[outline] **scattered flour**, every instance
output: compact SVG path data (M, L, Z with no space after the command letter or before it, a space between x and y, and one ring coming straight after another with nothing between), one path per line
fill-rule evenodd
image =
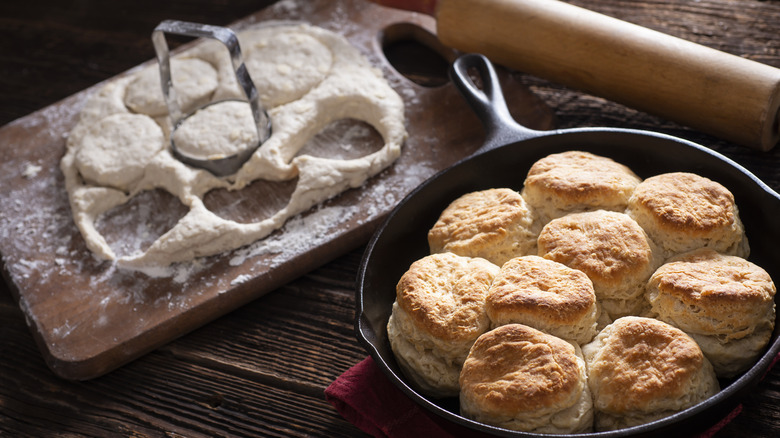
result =
M252 275L242 274L235 278L230 282L231 286L235 286L246 282L252 279Z
M34 164L30 163L27 163L22 173L23 177L28 178L35 178L42 169L43 168L39 165Z
M397 159L407 135L404 124L404 102L379 71L341 35L308 24L268 23L238 33L248 71L255 82L264 86L257 90L272 120L272 134L235 175L219 178L204 170L192 168L175 159L169 148L171 130L167 116L158 116L164 109L154 95L153 65L104 86L85 104L80 121L67 138L67 152L61 162L73 217L90 250L100 259L116 260L117 266L156 277L169 274L168 266L238 248L269 236L292 218L350 188L359 187ZM162 189L177 197L189 211L174 225L142 251L139 247L119 257L96 225L103 213L124 204L143 191ZM196 101L209 89L213 100L242 98L227 51L216 41L207 41L174 57L181 69L173 69L174 87L190 84L198 90L192 93L176 93ZM297 184L287 205L271 217L252 223L240 223L223 218L206 209L202 198L212 189L240 190L256 180L281 181L297 178ZM356 118L373 126L385 142L381 149L350 160L297 154L310 138L334 121ZM224 123L197 123L188 125L186 120L175 135L187 136L190 147L212 157L233 154L233 144L244 144L245 132ZM197 67L199 71L214 70L215 76L206 75L206 83L199 83L191 72ZM267 241L259 251L274 252L274 240ZM347 149L350 137L366 134L359 129L342 139ZM298 8L300 3L283 2L277 8ZM213 150L215 144L228 146ZM290 250L289 242L285 242L285 252ZM205 139L223 139L201 143Z
M159 263L124 264L91 254L73 228L73 206L64 185L75 182L82 189L91 189L77 176L68 183L67 166L61 174L49 155L44 159L19 145L8 145L22 151L15 159L0 163L0 183L12 189L0 194L0 247L10 280L22 290L18 302L29 325L52 337L44 341L65 361L68 357L68 339L86 336L105 337L109 327L121 324L127 329L121 335L113 334L114 342L123 342L160 320L160 312L188 311L209 296L207 291L226 291L311 249L328 242L347 225L358 227L389 211L401 198L434 172L436 164L406 159L402 167L390 168L381 179L368 179L359 173L349 173L353 160L345 160L344 167L335 172L320 172L307 181L312 184L341 176L350 176L345 186L334 185L334 192L313 192L304 198L314 206L292 215L264 239L254 241L223 256L195 258L167 265ZM104 114L130 112L121 97L135 76L150 67L147 63L64 101L12 123L29 131L35 144L74 145L84 124ZM409 103L415 100L415 87L391 75L385 78L365 61L360 61L376 79L368 88L384 91L370 94L369 102L393 101L395 118L404 115L401 97ZM79 303L86 312L63 312L58 316L41 313L47 291L61 291L65 287L67 299ZM309 172L317 169L308 157L292 163L300 154L278 147L284 166L268 165L270 172L289 176L305 167ZM273 5L275 17L294 19L307 15L315 2L299 0L283 0ZM364 125L345 132L343 142L335 146L351 158L361 151L350 143L367 135ZM201 174L178 165L162 166L159 158L155 165L159 174L186 179L202 178ZM335 112L333 118L354 118L371 121L385 116L378 112L366 111L364 102L352 106L350 113ZM109 188L103 192L116 197L113 202L127 202L134 196L153 189L152 185L138 185L114 192ZM360 188L351 194L354 204L341 202L317 203L318 196L336 194L351 187ZM400 143L406 134L402 126L376 128L384 141ZM350 32L356 32L355 23L348 23L344 12L336 9L333 23L326 22L326 27L343 32L338 26L347 25ZM241 274L231 277L215 274L209 269L215 260L228 264ZM229 178L219 183L224 188L232 185L236 188L258 175L245 171L241 179ZM223 74L214 93L221 98L235 96ZM351 80L338 84L343 95L336 99L352 99L366 89L354 90L349 87ZM144 219L134 228L130 217L125 225L138 236L154 234L155 230L145 229ZM318 107L289 103L270 111L303 111ZM320 92L309 97L326 99L321 111L332 111L333 97ZM136 241L125 252L136 258L144 250ZM152 209L142 204L135 212L141 217L153 217ZM307 136L314 136L329 120L306 129ZM426 147L427 137L414 138L414 147ZM387 163L379 160L370 172L379 173ZM171 132L160 117L153 117L167 135ZM177 192L170 181L164 179L163 190ZM95 205L76 205L74 210L84 213ZM83 121L82 128L70 131L79 118ZM179 190L175 197L199 195ZM218 69L224 60L208 58ZM362 54L376 65L380 65L372 54ZM190 54L202 53L197 45ZM355 59L363 59L350 49ZM394 90L385 88L388 80ZM157 291L159 283L167 286Z

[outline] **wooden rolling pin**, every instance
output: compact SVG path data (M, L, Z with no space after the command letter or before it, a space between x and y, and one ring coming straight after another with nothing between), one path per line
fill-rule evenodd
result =
M438 37L443 44L461 51L482 53L495 62L511 68L663 117L712 135L758 150L769 150L780 141L780 69L703 46L559 1L550 0L372 0L382 5L426 13L436 18Z

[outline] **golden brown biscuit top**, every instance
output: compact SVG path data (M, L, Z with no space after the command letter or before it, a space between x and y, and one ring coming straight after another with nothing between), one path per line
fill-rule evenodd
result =
M398 303L419 328L442 340L458 340L475 338L484 331L488 324L484 305L489 286L500 268L483 259L458 256L451 253L440 253L427 256L414 262L398 282L396 289Z
M614 413L643 410L652 406L654 400L672 398L682 395L690 389L690 383L703 365L704 357L696 342L679 329L655 319L638 317L624 317L613 322L612 328L595 360L588 365L590 377L599 381L599 403L604 403L601 409Z
M705 234L717 229L730 226L734 223L736 214L734 197L730 191L720 184L707 178L692 173L678 172L658 175L647 179L636 188L630 202L634 208L640 208L652 217L659 228L674 231L684 230L695 235Z
M676 257L660 267L651 277L650 284L657 288L659 293L673 296L687 304L707 307L726 306L734 312L743 307L771 302L776 292L776 288L769 274L762 268L740 257L720 254L710 249L702 249Z
M499 188L469 193L462 196L451 203L441 214L438 220L429 232L428 239L432 247L449 245L454 252L459 252L457 248L483 247L504 239L507 235L507 229L514 223L520 220L529 213L520 194L510 189Z
M585 272L594 282L602 284L621 283L626 277L639 275L653 263L653 253L647 237L642 228L626 214L599 210L594 212L578 213L572 214L553 220L544 227L538 239L539 253L545 258Z
M535 256L513 258L504 264L491 285L486 303L488 315L510 313L532 314L537 317L560 323L566 323L578 321L590 312L596 298L591 280L582 272L568 267L562 264Z
M602 200L611 197L616 193L623 193L630 192L640 181L639 177L626 166L616 162L612 159L581 151L569 151L561 153L552 154L535 162L529 170L525 182L525 186L537 190L555 193L558 197L566 199L570 202L587 204L594 200Z
M481 410L487 414L499 415L507 413L545 409L558 405L563 407L573 396L581 382L580 371L574 347L566 341L521 324L508 324L495 329L479 337L464 364L460 378L461 392L468 392L470 397L480 405Z

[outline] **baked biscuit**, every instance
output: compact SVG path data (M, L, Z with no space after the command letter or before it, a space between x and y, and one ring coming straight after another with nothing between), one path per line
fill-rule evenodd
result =
M461 367L471 346L477 337L489 329L489 320L483 307L489 286L500 268L483 259L463 257L450 253L440 253L425 257L413 263L397 284L395 301L387 327L390 344L398 363L406 375L421 392L435 397L456 396L459 390L458 379Z
M583 355L587 363L590 389L593 395L595 426L596 431L614 430L643 424L666 417L701 402L719 391L719 385L712 366L693 339L677 328L656 319L630 316L618 319L603 329L591 343L582 346Z
M613 319L621 316L642 314L648 307L644 295L644 288L648 279L661 262L656 246L637 223L624 213L600 210L592 212L575 213L551 221L541 231L538 241L539 255L585 273L592 280L596 296L603 308Z
M431 254L448 251L459 255L484 258L499 266L509 259L514 257L536 253L536 240L540 228L534 219L534 215L518 192L506 188L497 188L465 194L453 202L443 211L435 225L429 230L428 237Z
M696 340L720 377L730 377L751 367L769 341L774 327L775 315L774 296L777 290L769 275L765 270L742 258L720 254L710 249L700 249L674 258L659 268L653 275L647 285L646 295L653 312L660 319L678 327Z
M641 179L627 167L609 158L580 151L569 151L549 155L533 164L526 177L522 194L531 207L535 209L542 224L569 213L596 210L624 211L628 200Z
M678 172L658 175L647 179L638 185L629 201L627 213L637 221L661 248L666 258L696 249L706 247L722 253L748 258L749 247L732 193L719 183L692 173Z
M578 433L591 431L593 418L592 401L588 387L586 367L579 346L521 324L512 324L499 327L479 337L472 348L464 364L460 377L460 409L463 416L490 425L513 430L538 433Z
M568 267L562 264L536 256L527 256L511 259L504 264L490 287L486 303L486 311L493 327L513 323L524 324L561 338L582 344L591 340L597 332L597 324L601 311L596 298L591 280L582 272Z

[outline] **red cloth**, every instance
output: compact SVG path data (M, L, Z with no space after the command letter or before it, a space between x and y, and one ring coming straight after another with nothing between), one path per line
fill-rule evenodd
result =
M377 438L405 438L411 436L421 436L427 438L473 437L485 435L446 420L420 406L393 384L381 371L371 357L367 357L337 378L325 391L326 398L345 419L363 431ZM729 414L701 435L697 438L711 438L742 411L741 403ZM772 365L780 359L779 353Z
M427 411L412 400L392 383L380 370L371 357L367 357L340 376L325 391L326 398L344 418L365 432L377 438L388 438L418 436L427 438L454 437L455 435L443 428L436 419L431 418L434 414Z

